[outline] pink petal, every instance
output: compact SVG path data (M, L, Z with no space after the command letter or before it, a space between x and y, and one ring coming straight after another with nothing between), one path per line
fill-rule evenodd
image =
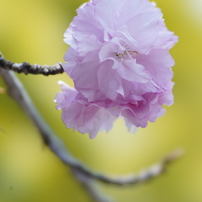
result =
M121 78L126 79L124 80L132 81L140 83L145 83L149 81L150 77L148 73L142 65L137 64L135 60L125 60L122 65L122 67L117 70Z
M96 89L98 88L98 84L97 73L99 66L98 67L99 63L98 57L96 52L89 52L86 56L83 61L76 65L74 69L72 71L71 76L74 80L76 89L80 90L83 89L88 90ZM95 60L91 60L92 57Z
M137 57L137 62L143 65L147 70L150 74L154 82L158 84L160 86L165 86L167 82L171 80L173 76L173 73L170 67L171 67L174 65L174 61L170 55L166 50L153 50L147 55L143 55L139 54Z
M128 30L131 35L138 43L138 49L139 53L144 53L146 54L151 50L153 42L154 42L158 35L159 28L158 23L159 20L161 19L162 15L160 12L147 12L149 13L145 13L137 15L132 18L127 22Z
M119 76L116 72L116 70L112 69L113 61L109 60L106 61L102 63L101 64L97 74L98 78L98 82L99 90L108 98L112 100L113 100L117 97L118 93L122 88L121 84L121 80Z

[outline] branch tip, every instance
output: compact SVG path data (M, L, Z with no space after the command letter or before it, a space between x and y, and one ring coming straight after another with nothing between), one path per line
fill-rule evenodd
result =
M163 163L167 164L172 162L183 156L184 152L185 151L181 148L177 149L176 150L172 152L163 159Z

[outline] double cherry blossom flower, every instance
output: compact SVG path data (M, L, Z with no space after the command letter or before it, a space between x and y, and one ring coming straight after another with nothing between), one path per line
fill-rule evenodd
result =
M77 11L77 15L73 20L66 32L64 41L70 46L64 57L65 62L63 65L64 70L74 81L75 89L60 81L62 92L58 93L55 100L57 104L57 109L62 109L62 119L68 128L73 128L83 133L89 133L90 138L94 138L100 130L104 130L109 131L117 117L123 117L128 128L135 127L146 127L148 122L154 122L156 118L161 116L165 113L162 105L171 105L173 101L172 89L173 85L172 79L173 75L171 68L175 63L168 51L179 40L175 35L166 28L160 9L153 3L148 0L93 0L81 6Z

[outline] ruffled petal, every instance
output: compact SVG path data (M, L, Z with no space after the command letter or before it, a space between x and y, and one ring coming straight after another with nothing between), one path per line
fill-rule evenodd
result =
M71 77L72 77L75 83L75 88L80 91L85 90L85 91L90 90L88 91L94 90L98 88L98 84L97 73L99 66L99 61L97 55L97 53L93 52L89 52L86 56L82 62L78 63L72 71L71 73ZM91 58L95 58L94 59L92 62Z
M138 51L141 53L148 54L151 49L153 48L153 44L158 35L159 29L159 20L161 20L162 16L163 15L159 12L149 12L147 13L143 13L135 16L129 20L126 24L128 28L128 30L131 36L137 40L138 44Z
M122 67L117 70L118 74L119 72L120 77L126 80L141 83L145 83L149 81L150 77L150 76L143 66L139 64L137 64L135 60L127 60L123 63Z
M137 62L143 65L150 74L152 78L153 81L157 84L162 87L165 87L166 83L170 81L172 79L173 75L173 73L170 67L174 66L174 61L168 51L164 50L162 50L156 49L158 50L153 50L147 55L143 55L139 54L137 57Z
M119 76L116 72L116 70L112 69L113 61L109 60L107 60L101 64L97 74L98 80L98 85L100 90L103 94L104 95L111 100L113 100L117 98L118 92L122 92L121 78Z

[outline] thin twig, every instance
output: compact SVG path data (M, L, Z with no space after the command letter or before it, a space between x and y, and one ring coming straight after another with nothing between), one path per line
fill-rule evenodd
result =
M94 172L86 169L86 167L79 166L74 169L83 174L87 177L98 180L102 182L107 184L111 184L120 186L127 185L133 185L133 186L147 181L158 176L166 171L168 165L183 155L183 150L181 149L177 149L166 156L159 162L144 170L135 175L130 175L118 177L110 177L103 175L104 174Z
M22 84L12 71L10 72L0 68L0 73L4 81L7 86L7 91L12 98L17 101L17 102L32 120L38 129L45 143L58 157L62 162L69 166L73 172L75 176L83 185L93 199L97 202L111 202L111 200L101 194L99 190L95 188L92 184L93 180L98 180L107 184L122 185L135 185L146 181L159 175L165 171L168 164L172 162L178 158L182 155L182 150L177 150L166 156L163 160L146 170L141 172L137 175L125 176L117 178L108 177L100 173L95 172L91 170L82 163L72 155L57 136L51 129L41 116L33 104Z
M11 70L18 73L31 74L41 74L46 76L50 75L54 75L59 74L64 72L64 70L61 62L56 64L52 66L46 65L37 65L39 64L30 65L30 64L26 62L20 63L14 63L9 61L4 58L1 52L0 53L0 68L6 69L7 70Z
M91 170L72 155L57 136L51 129L41 116L33 104L28 95L26 91L19 80L13 72L5 71L7 70L0 69L0 73L2 76L8 88L8 92L12 98L16 100L18 103L33 121L38 129L44 141L49 148L60 158L62 162L68 165L76 171L81 173L87 177L98 180L105 183L109 184L122 185L137 184L151 178L156 176L164 172L168 164L176 159L181 156L182 152L183 151L179 150L173 152L164 158L161 162L156 164L144 172L138 175L130 176L131 177L126 176L117 178L108 177L100 173L95 172Z

